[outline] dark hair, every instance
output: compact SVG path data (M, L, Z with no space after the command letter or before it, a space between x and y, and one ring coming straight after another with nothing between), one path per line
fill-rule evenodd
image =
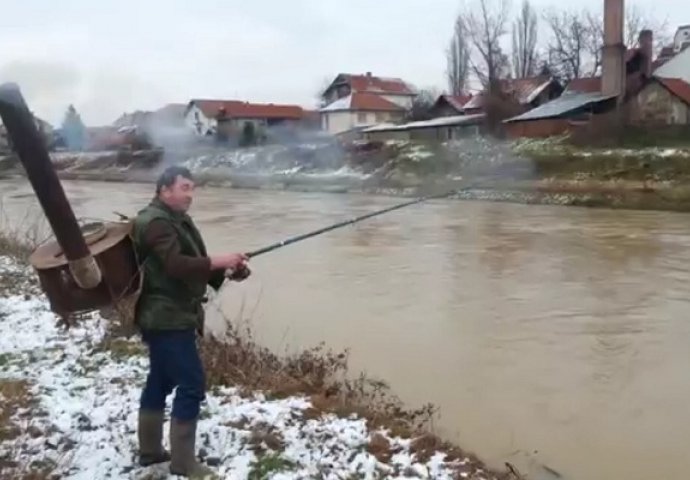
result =
M178 176L181 176L186 179L193 180L192 174L187 168L178 166L172 166L165 169L162 174L158 178L156 185L156 194L159 194L163 187L168 187L172 186L175 182Z

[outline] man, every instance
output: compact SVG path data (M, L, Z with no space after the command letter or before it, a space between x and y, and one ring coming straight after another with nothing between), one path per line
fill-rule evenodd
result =
M150 370L140 400L138 431L140 454L139 463L143 466L170 461L170 473L191 478L218 478L210 469L196 461L195 446L197 420L201 403L205 398L205 377L196 344L197 332L203 333L204 312L203 307L207 285L219 290L228 270L233 271L229 278L240 281L250 275L245 255L237 253L209 257L200 234L187 212L192 202L194 190L194 182L189 170L179 167L170 167L163 172L157 182L155 198L134 219L133 237L136 251L143 266L144 280L141 295L136 306L136 323L149 350ZM162 448L165 399L177 387L172 409L170 431L170 454Z

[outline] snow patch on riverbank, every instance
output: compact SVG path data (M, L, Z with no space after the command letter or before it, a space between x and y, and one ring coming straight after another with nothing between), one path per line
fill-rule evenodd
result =
M145 378L148 360L135 352L139 348L138 340L122 341L128 354L101 348L106 331L105 321L97 313L89 316L67 331L58 328L45 298L27 283L30 272L6 257L0 257L0 277L19 279L0 294L0 321L3 331L0 342L3 360L0 364L0 381L21 380L29 382L32 395L37 402L29 411L15 411L12 420L25 425L28 412L31 425L19 437L0 443L0 457L11 455L22 464L52 463L64 479L85 480L104 478L167 478L167 463L145 469L136 466L136 418L139 394ZM363 419L308 414L311 404L307 398L298 397L270 400L259 393L247 397L227 386L209 393L199 425L197 445L203 458L209 459L223 478L244 479L265 459L270 458L274 469L267 478L285 480L315 478L333 479L358 478L427 478L440 479L463 478L491 478L484 473L469 470L470 460L446 462L444 453L438 452L425 461L418 459L411 449L412 440L393 437L386 431L371 431ZM367 449L373 435L386 440L393 454L388 462L381 462Z

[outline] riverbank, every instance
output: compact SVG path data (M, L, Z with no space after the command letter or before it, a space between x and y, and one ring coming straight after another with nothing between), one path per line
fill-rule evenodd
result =
M224 188L280 190L410 196L458 190L457 199L570 206L690 212L690 148L602 149L585 149L568 144L563 138L544 140L530 140L507 144L478 139L442 144L419 144L395 141L359 145L337 155L332 145L302 147L296 150L284 147L206 153L195 156L188 152L175 160L193 170L198 184ZM166 163L159 151L151 152L72 154L53 154L57 175L63 180L152 183ZM0 179L24 175L16 159L0 160Z
M200 456L226 478L241 479L371 478L502 479L515 478L506 473L493 472L475 456L438 439L423 426L432 413L431 406L408 412L387 391L385 384L363 378L353 382L342 378L347 366L347 355L314 349L283 359L255 345L250 336L229 327L224 338L207 337L200 343L210 389L199 426ZM119 335L116 321L105 313L87 315L69 330L58 327L32 271L25 263L27 250L6 237L0 240L0 322L3 326L0 361L0 477L30 480L54 478L77 479L111 478L168 479L166 464L148 468L135 467L136 441L136 405L147 367L145 353L137 339Z

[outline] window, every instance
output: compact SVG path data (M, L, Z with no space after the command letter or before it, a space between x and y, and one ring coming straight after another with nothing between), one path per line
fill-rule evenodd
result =
M357 122L360 123L366 123L367 121L367 113L365 112L358 112L357 115Z
M386 114L382 112L377 112L375 116L376 120L377 123L381 123L385 121L386 119Z

